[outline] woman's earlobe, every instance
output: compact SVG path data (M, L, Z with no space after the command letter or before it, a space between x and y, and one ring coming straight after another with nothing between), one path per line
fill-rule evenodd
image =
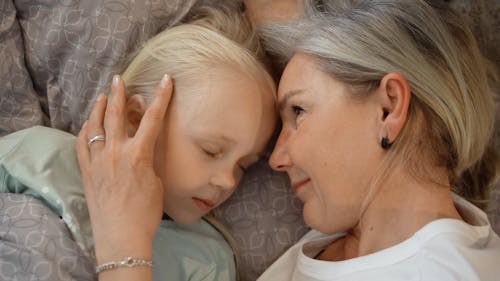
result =
M136 94L127 98L126 110L127 124L127 130L129 136L134 136L139 126L146 109L146 105L144 99L141 95Z
M382 96L382 108L383 116L381 122L380 130L381 141L380 143L383 149L389 149L394 141L397 139L407 120L411 97L411 92L409 84L405 77L398 73L389 73L382 78L379 89Z
M383 137L381 141L381 147L386 150L390 149L391 145L392 147L392 141L391 143L389 139L387 138L389 137Z

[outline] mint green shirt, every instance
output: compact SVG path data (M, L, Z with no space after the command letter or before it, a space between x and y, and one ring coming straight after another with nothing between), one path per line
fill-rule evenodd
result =
M92 232L75 150L76 137L65 132L45 127L38 126L10 134L0 139L0 193L19 193L36 197L42 201L64 220L74 239L87 256L94 260ZM179 224L173 221L162 221L154 241L154 280L215 280L220 281L236 279L235 266L232 250L218 231L203 219L192 224L186 225Z

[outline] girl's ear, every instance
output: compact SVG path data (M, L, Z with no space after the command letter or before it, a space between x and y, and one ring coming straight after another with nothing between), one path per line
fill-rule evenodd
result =
M411 96L411 90L408 82L404 76L398 73L389 73L382 78L378 90L379 97L381 98L381 109L382 115L379 124L379 141L386 137L389 144L393 142L399 135L407 120L407 119Z
M126 105L127 128L129 136L134 136L139 126L146 109L144 98L140 95L136 94L128 97Z

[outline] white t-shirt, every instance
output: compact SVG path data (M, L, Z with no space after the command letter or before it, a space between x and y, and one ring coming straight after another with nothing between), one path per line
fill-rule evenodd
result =
M259 277L258 281L281 281L346 280L352 281L363 280L377 281L406 280L434 280L438 281L459 280L473 281L477 280L488 281L500 281L500 238L493 231L484 212L455 194L453 198L456 207L466 222L453 219L440 219L427 224L410 238L399 244L375 253L364 256L338 262L325 261L313 259L319 252L338 238L343 237L345 233L326 235L313 230L308 233L295 245L286 252Z

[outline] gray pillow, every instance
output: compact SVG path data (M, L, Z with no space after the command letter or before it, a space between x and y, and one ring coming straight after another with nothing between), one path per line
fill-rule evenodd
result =
M23 40L20 27L16 17L16 10L11 0L5 0L0 3L0 83L0 125L0 136L4 135L11 132L43 123L44 116L37 95L32 86L32 82L29 74L25 66L25 58L23 50Z
M236 252L240 255L241 262L239 270L243 281L256 280L261 273L287 249L301 238L309 229L304 223L302 217L302 204L293 193L287 175L272 170L267 163L267 159L263 159L250 168L231 198L220 206L218 210L224 223L237 243Z
M95 99L100 92L106 91L111 77L122 69L129 53L140 47L142 43L156 34L162 29L178 22L186 15L197 0L133 1L124 0L108 1L104 0L84 1L32 0L34 1L16 0L15 4L23 41L26 67L31 76L35 92L40 98L42 108L49 118L46 125L76 134L87 117Z
M88 259L74 240L63 222L59 217L40 201L30 196L19 194L0 193L0 280L66 280L91 281L96 279L93 262Z

